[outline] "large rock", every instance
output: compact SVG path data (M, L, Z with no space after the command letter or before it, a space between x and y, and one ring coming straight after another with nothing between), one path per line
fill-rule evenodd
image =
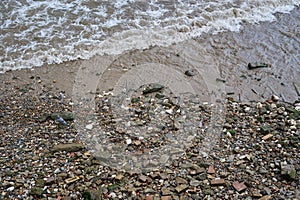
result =
M147 86L143 92L144 95L147 94L160 91L161 90L165 87L164 86L160 84L156 83L152 84L150 84Z
M84 148L84 145L79 143L71 143L67 144L59 144L54 146L51 151L53 152L64 151L71 152L75 152L80 150Z
M295 180L296 176L296 170L294 166L295 165L291 165L284 162L282 162L281 165L281 175L286 178L291 180Z
M43 189L39 187L35 187L31 189L30 193L32 196L41 197L43 193Z

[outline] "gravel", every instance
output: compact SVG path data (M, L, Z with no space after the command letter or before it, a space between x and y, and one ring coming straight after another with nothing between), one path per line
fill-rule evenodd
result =
M62 91L54 89L48 90L46 86L41 86L42 90L36 91L32 84L17 86L12 84L1 89L0 106L0 166L1 170L0 179L0 199L126 199L130 198L141 199L297 199L300 195L300 139L299 134L300 120L299 101L292 104L281 102L279 97L271 97L265 101L260 102L242 103L230 98L226 101L226 114L222 132L216 144L205 158L199 151L209 123L210 106L201 102L194 102L188 111L193 113L195 129L199 133L185 149L183 153L166 166L160 166L155 161L151 161L152 166L159 166L150 170L142 172L133 168L129 170L120 170L107 166L93 154L93 148L85 146L80 139L76 126L76 115L72 114L74 104L69 96L61 97ZM175 113L179 120L184 114L176 111L181 109L170 101L164 101L165 97L161 90L166 89L160 85L155 85L154 91L148 88L146 93L140 92L140 96L135 96L128 106L134 108L135 114L131 120L136 122L138 126L148 126L149 120L157 130L156 135L142 139L132 135L130 131L132 127L123 126L122 121L106 113L98 118L106 132L117 133L110 136L111 142L120 142L127 145L126 151L145 151L157 148L167 143L167 133L182 133L183 127L181 122L175 123ZM99 109L102 113L110 106L102 103L110 96L102 96L98 98ZM142 110L142 102L144 103L154 98L147 113ZM149 118L149 113L154 106L160 114L155 119ZM95 127L89 123L86 131L90 131Z

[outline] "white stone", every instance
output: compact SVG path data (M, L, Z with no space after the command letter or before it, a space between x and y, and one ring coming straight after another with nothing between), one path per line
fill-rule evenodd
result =
M228 138L232 138L232 136L230 132L227 132L227 136Z
M280 98L278 96L274 95L272 97L273 101L278 101Z
M15 189L14 186L10 186L12 187L7 188L7 191L13 191Z
M126 144L129 144L127 145L132 144L132 140L130 139L126 139Z
M262 105L259 101L256 106L258 109L262 108Z
M270 107L272 108L270 109L274 109L277 108L276 104L274 103L272 103Z
M251 108L250 107L246 107L245 110L245 112L249 112Z
M92 124L88 124L87 126L86 124L86 129L91 130L93 129L93 125Z
M167 109L169 110L165 110L165 112L171 115L173 114L173 110L171 109Z

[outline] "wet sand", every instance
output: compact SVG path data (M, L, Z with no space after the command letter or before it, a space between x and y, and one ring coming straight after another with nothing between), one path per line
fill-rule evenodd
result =
M18 85L22 84L35 83L37 88L41 84L61 90L72 96L74 85L78 85L78 81L83 78L89 83L91 91L95 85L104 90L116 87L126 87L121 81L136 76L141 82L152 80L148 77L163 72L174 76L165 77L168 83L173 84L179 81L187 82L195 91L202 87L204 91L210 90L210 85L225 83L221 87L223 93L241 101L249 101L265 99L274 94L278 96L284 101L293 102L299 98L300 82L299 76L300 72L299 61L300 50L299 31L299 8L295 8L291 14L278 14L278 21L272 22L266 22L256 25L246 24L240 33L225 32L214 35L207 34L203 37L166 47L153 47L149 49L126 52L121 55L113 56L96 56L89 60L80 60L54 65L48 65L32 69L25 69L14 71L10 71L0 75L1 87L10 87L9 82ZM271 67L248 70L248 63L265 63ZM183 74L187 70L194 70L197 74L191 78ZM141 70L145 70L143 76L137 75ZM152 67L160 65L159 68Z

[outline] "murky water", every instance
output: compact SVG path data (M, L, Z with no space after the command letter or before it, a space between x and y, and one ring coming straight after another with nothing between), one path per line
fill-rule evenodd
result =
M276 0L262 1L258 0L244 1L233 0L219 1L204 0L200 1L159 1L153 0L149 1L117 0L108 1L104 0L98 1L88 0L84 1L78 0L73 1L63 0L40 1L34 0L2 0L0 4L0 68L2 72L11 69L29 68L46 64L61 63L65 61L90 58L95 55L112 54L119 54L127 50L140 49L147 49L150 45L165 46L192 38L201 36L205 33L216 33L224 31L238 31L242 26L243 22L256 23L276 20L274 13L279 12L289 13L296 6L300 4L300 0Z

